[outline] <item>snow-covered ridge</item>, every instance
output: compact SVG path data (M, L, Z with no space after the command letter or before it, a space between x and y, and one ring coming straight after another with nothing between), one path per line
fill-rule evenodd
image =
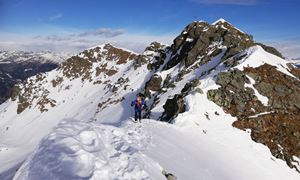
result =
M221 18L216 21L211 24L214 25L215 25L219 23L223 23L227 22L228 23L225 19Z
M224 19L222 18L219 19L211 24L211 25L216 26L220 26L225 29L227 29L227 27L223 25L226 24L227 24L228 27L228 25L242 33L246 33L245 32L234 26L230 23Z
M137 53L131 50L121 47L118 46L114 44L110 43L106 43L98 45L85 49L87 50L91 50L99 48L102 50L104 50L106 46L110 46L115 48L118 49L128 52L134 54L140 54L138 53Z
M279 57L269 53L264 50L261 46L257 45L247 49L245 52L246 52L247 56L240 60L239 65L235 67L243 71L244 67L254 67L252 68L258 67L266 63L277 67L277 71L278 70L292 77L296 77L294 75L289 72L289 69L287 65L290 62Z

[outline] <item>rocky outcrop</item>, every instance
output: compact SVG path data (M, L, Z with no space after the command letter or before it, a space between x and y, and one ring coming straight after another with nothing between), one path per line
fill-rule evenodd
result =
M174 70L179 72L174 75L172 71L163 79L153 76L146 84L144 91L147 97L156 99L152 102L155 106L159 101L159 97L164 93L175 88L178 83L183 81L187 75L200 69L204 65L206 70L201 72L201 76L209 74L216 69L216 67L222 63L229 67L233 67L239 64L241 60L248 55L246 49L257 44L251 35L247 34L236 28L226 21L219 21L213 24L201 21L195 21L185 27L181 34L174 39L173 43L170 47L166 47L154 41L144 52L144 57L150 57L148 65L148 69L155 71L160 69L167 70L177 66ZM245 116L254 114L254 112L262 112L266 109L254 94L253 89L244 86L245 83L249 84L250 82L245 73L235 69L229 77L226 73L221 73L218 84L225 88L209 91L208 97L215 102L237 116ZM196 81L185 82L185 86L180 94L183 97L194 91L202 93L201 89L197 88ZM273 48L260 44L268 51L280 56L280 53ZM250 111L247 106L254 106ZM177 113L171 118L176 117ZM212 58L217 56L219 58Z
M180 35L175 38L172 45L170 49L171 57L167 64L164 67L164 69L169 69L177 65L188 67L196 62L200 61L200 65L204 64L209 61L211 58L216 56L222 52L222 49L226 49L224 54L221 60L226 64L232 67L238 63L236 61L242 58L239 54L246 49L255 45L259 45L266 51L270 53L283 58L282 54L274 48L254 41L252 36L241 31L233 26L229 23L225 21L220 21L214 24L209 24L206 22L200 21L196 21L188 25L187 25Z
M201 93L201 94L203 93L201 89L198 87L201 83L199 79L195 79L191 81L186 83L184 87L181 91L181 93L183 96L187 96L189 93L194 92Z
M170 120L171 120L180 113L184 112L185 110L185 106L183 96L180 94L176 94L172 99L168 99L163 107L164 108L164 112L161 118L162 121L170 122Z
M160 65L163 65L166 58L166 52L168 48L164 45L160 43L156 42L152 42L148 47L146 47L144 52L143 55L147 57L145 58L149 58L151 59L148 64L148 66L147 66L149 70L156 70L162 66Z
M147 58L143 55L137 55L139 56L135 57L134 65L134 69L136 69L140 67L145 64L147 64L148 60L147 62Z
M222 22L215 24L211 25L205 22L193 22L187 26L181 34L177 37L175 39L171 48L172 52L171 60L166 64L165 69L169 69L180 63L182 65L187 67L193 64L195 61L200 60L203 64L210 60L210 58L215 56L221 53L221 49L225 46L227 47L227 51L223 58L224 60L237 54L249 47L253 46L254 43L250 35L243 33L228 23L226 22Z
M300 81L281 72L276 70L276 67L266 64L257 68L253 68L249 67L244 70L249 76L253 78L256 82L254 86L258 91L261 94L269 98L269 102L270 110L278 112L289 113L296 113L300 112Z
M92 66L92 62L81 57L77 56L73 56L65 61L61 66L60 69L62 69L63 73L64 76L70 79L75 79L81 77L83 81L87 79L90 79L91 75L91 74L90 70Z
M230 113L235 116L242 117L252 115L256 112L263 112L265 109L262 104L257 98L254 94L254 90L248 87L245 87L245 84L249 84L250 82L245 73L241 71L237 70L232 71L219 73L216 83L222 87L218 89L209 90L207 94L207 98L223 108ZM253 107L251 108L248 107Z
M184 101L184 97L191 93L192 92L199 93L203 93L201 89L197 86L201 85L199 79L195 79L186 83L184 87L181 91L180 94L176 94L173 98L167 100L163 107L164 109L164 111L160 119L161 119L161 121L171 122L179 113L181 113L185 112L186 108L185 102Z
M154 74L146 84L145 86L145 90L146 94L148 94L149 96L150 92L151 91L157 91L161 90L162 78L162 77L156 74Z
M290 167L297 167L292 163L296 163L293 157L300 157L300 146L299 141L300 123L300 81L277 70L276 67L266 64L256 68L250 67L244 68L244 71L235 70L228 72L223 72L218 75L217 84L221 86L220 88L208 91L208 98L223 108L225 111L238 118L238 120L233 123L233 126L244 130L251 129L251 136L254 141L264 144L269 147L273 155L278 158L285 160ZM255 80L255 84L253 86L260 94L268 98L268 106L264 105L255 97L253 88L245 87L245 83L249 83L248 76Z

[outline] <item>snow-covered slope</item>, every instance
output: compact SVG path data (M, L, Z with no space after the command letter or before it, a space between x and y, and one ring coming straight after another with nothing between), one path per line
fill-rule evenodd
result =
M88 49L66 60L55 70L32 77L16 87L11 99L0 105L0 179L66 179L164 179L163 172L171 173L180 179L299 179L299 174L282 160L295 152L285 152L286 147L283 143L282 156L273 157L265 140L261 144L253 141L253 131L249 128L243 131L232 126L234 122L242 122L241 117L246 118L266 112L270 114L276 111L275 107L271 113L267 107L273 108L273 100L257 86L259 80L266 79L256 75L254 70L263 66L267 63L274 66L276 73L283 77L288 76L290 81L299 81L289 68L287 61L269 53L260 46L256 46L250 36L241 32L225 21L219 21L213 25L203 22L193 22L176 38L170 47L153 42L142 55L106 44ZM130 118L133 114L130 103L138 93L145 93L148 106L141 124L133 123ZM242 106L244 114L238 114L223 105L227 96L236 99L232 94L240 95L238 101L254 103L249 115L247 107ZM210 100L211 91L218 92ZM223 88L223 81L230 84ZM238 74L226 76L233 71ZM297 153L292 161L297 161ZM297 88L290 86L296 93ZM172 123L161 122L157 120L167 121ZM220 80L220 74L225 78Z

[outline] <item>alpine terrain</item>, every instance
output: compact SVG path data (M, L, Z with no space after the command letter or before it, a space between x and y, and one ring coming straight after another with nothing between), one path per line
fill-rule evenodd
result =
M176 37L171 45L165 45L154 41L140 54L109 44L105 44L87 49L65 60L54 69L48 72L40 73L15 85L9 99L0 105L0 179L29 180L50 179L152 179L213 180L222 179L226 180L281 179L295 180L300 178L300 76L299 61L288 61L274 48L255 41L252 36L238 29L222 18L212 24L202 21L192 22ZM133 109L130 105L139 93L144 94L147 107L143 112L142 122L133 122Z

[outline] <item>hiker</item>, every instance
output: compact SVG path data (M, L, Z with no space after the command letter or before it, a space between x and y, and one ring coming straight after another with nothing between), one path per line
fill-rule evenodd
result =
M138 118L140 123L141 121L141 116L143 108L146 108L147 107L142 94L140 93L136 99L137 100L132 101L131 106L134 106L135 114L135 122L137 122Z

